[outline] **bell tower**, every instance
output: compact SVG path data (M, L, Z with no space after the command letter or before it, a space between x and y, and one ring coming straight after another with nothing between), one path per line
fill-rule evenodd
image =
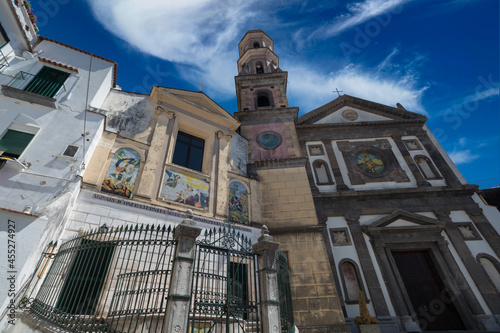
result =
M295 124L298 114L298 108L289 107L286 93L287 85L287 73L279 68L279 58L274 52L274 42L263 30L252 30L247 32L239 44L238 76L235 77L235 81L238 107L235 117L242 123L241 128L242 135L249 140L250 150L249 159L250 163L269 160L301 157L300 149L295 129Z
M259 195L260 219L262 223L268 226L271 234L280 244L280 250L287 253L289 268L294 272L294 278L291 284L293 290L304 290L305 292L292 293L295 323L301 332L317 332L321 331L350 332L344 321L342 309L336 290L323 237L323 226L319 225L307 172L307 159L300 149L296 128L298 107L289 107L287 97L287 72L280 70L278 57L274 52L274 41L260 29L247 32L239 44L238 74L235 79L238 109L233 115L241 122L240 131L242 136L248 140L248 173L259 180Z

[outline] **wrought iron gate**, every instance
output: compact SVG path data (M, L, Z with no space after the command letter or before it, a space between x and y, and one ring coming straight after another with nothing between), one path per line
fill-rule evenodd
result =
M190 315L190 323L188 332L193 333L241 333L260 332L259 321L257 275L257 259L249 239L233 229L220 228L217 230L207 231L202 240L197 241L197 251L193 276L192 303Z

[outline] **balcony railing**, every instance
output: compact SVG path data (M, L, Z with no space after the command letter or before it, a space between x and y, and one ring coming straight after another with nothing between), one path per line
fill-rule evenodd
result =
M4 67L8 67L9 65L9 64L6 57L5 56L2 51L0 47L0 70L4 68Z
M40 95L50 97L57 99L62 93L67 92L63 83L37 76L26 72L20 71L6 86L14 88L21 90L23 90Z

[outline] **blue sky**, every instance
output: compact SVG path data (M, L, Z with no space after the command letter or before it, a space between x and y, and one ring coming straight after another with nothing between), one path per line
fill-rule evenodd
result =
M197 91L201 81L204 86L203 91L232 114L237 109L233 79L237 72L237 44L248 29L262 29L275 41L275 52L280 58L280 67L289 73L288 96L290 106L298 106L303 114L332 100L338 95L332 92L337 88L347 94L393 106L399 102L408 110L425 114L429 119L427 124L469 182L486 188L500 185L499 38L499 2L495 0L362 0L358 1L312 0L187 0L181 1L159 0L32 0L33 12L37 15L40 34L116 61L118 65L118 85L128 91L148 93L153 84Z

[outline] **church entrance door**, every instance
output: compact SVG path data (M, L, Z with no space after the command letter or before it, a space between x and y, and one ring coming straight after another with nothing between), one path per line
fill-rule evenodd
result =
M420 326L423 331L465 330L466 329L435 266L428 251L393 251L392 254L403 283L407 294L415 312Z

